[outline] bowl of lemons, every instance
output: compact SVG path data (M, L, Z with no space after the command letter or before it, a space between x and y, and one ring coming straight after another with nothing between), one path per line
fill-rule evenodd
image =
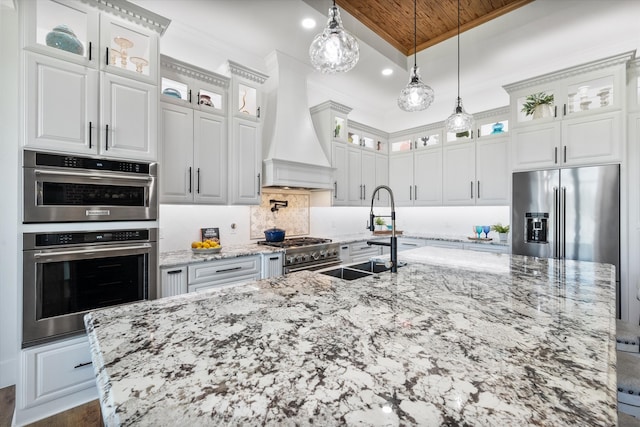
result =
M219 253L222 248L219 243L218 239L208 239L203 241L195 241L191 243L191 248L193 253L203 254L202 253L208 254L213 253Z

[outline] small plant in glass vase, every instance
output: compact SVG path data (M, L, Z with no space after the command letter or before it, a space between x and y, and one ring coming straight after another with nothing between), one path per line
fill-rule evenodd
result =
M383 230L386 224L386 223L384 219L380 217L376 217L375 222L376 225L378 230Z
M539 92L527 96L522 106L522 112L524 112L526 116L532 116L533 120L545 117L551 117L553 114L552 108L554 103L554 94L549 95L544 92Z
M499 238L500 242L502 242L506 243L507 242L508 234L511 226L507 225L503 226L502 224L498 223L491 226L491 229L499 234Z

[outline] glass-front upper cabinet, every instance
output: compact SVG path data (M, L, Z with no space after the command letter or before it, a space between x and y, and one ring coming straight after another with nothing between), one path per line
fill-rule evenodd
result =
M338 140L344 141L347 133L346 128L346 118L337 115L333 115L333 139Z
M498 137L508 134L509 130L509 123L510 111L508 106L486 111L474 115L476 132L475 136L477 139Z
M188 64L162 54L160 58L161 68L161 75L160 92L162 101L185 106L207 112L226 115L227 107L227 92L230 81L228 77Z
M23 14L24 30L24 47L30 50L53 56L84 65L90 65L91 61L97 64L98 24L98 15L95 10L82 3L59 0L39 0L21 2L21 10Z
M441 146L442 140L442 134L441 130L436 130L433 129L429 130L422 130L406 137L394 138L394 140L390 142L391 153L397 153L406 152L412 150L418 150L428 148L433 148Z
M455 133L450 132L446 132L446 141L449 142L460 142L472 140L474 136L474 131L472 128L471 130Z
M516 114L515 116L518 123L524 123L528 122L552 120L555 118L558 112L557 109L558 101L562 106L562 100L558 88L551 86L543 89L539 88L529 91L516 98Z
M152 83L156 83L158 62L158 35L142 27L131 26L104 13L101 17L101 68L109 72L148 81Z
M170 23L167 19L139 7L131 5L135 10L128 11L121 5L117 7L107 2L107 13L84 2L65 0L29 0L21 3L22 22L24 23L24 48L36 52L97 69L144 81L153 84L157 83L159 32L163 31ZM118 16L127 16L126 20Z
M615 98L621 94L615 93L614 84L614 76L611 74L588 80L580 81L567 85L567 96L565 106L563 106L563 114L567 116L582 111L586 111L600 109L615 104Z

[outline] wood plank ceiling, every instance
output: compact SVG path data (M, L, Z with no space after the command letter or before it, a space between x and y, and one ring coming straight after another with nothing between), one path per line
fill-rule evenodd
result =
M414 0L336 0L336 4L407 56L412 55L414 46ZM417 0L417 52L425 49L449 38L457 35L457 0ZM460 7L460 29L461 33L509 12L534 0L461 0Z

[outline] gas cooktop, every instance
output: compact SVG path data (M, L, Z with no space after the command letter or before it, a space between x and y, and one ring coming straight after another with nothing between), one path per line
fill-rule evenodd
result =
M292 238L286 239L280 242L257 241L257 244L261 245L265 245L275 247L288 248L301 247L320 244L330 243L332 239L309 237L298 237L296 238Z

